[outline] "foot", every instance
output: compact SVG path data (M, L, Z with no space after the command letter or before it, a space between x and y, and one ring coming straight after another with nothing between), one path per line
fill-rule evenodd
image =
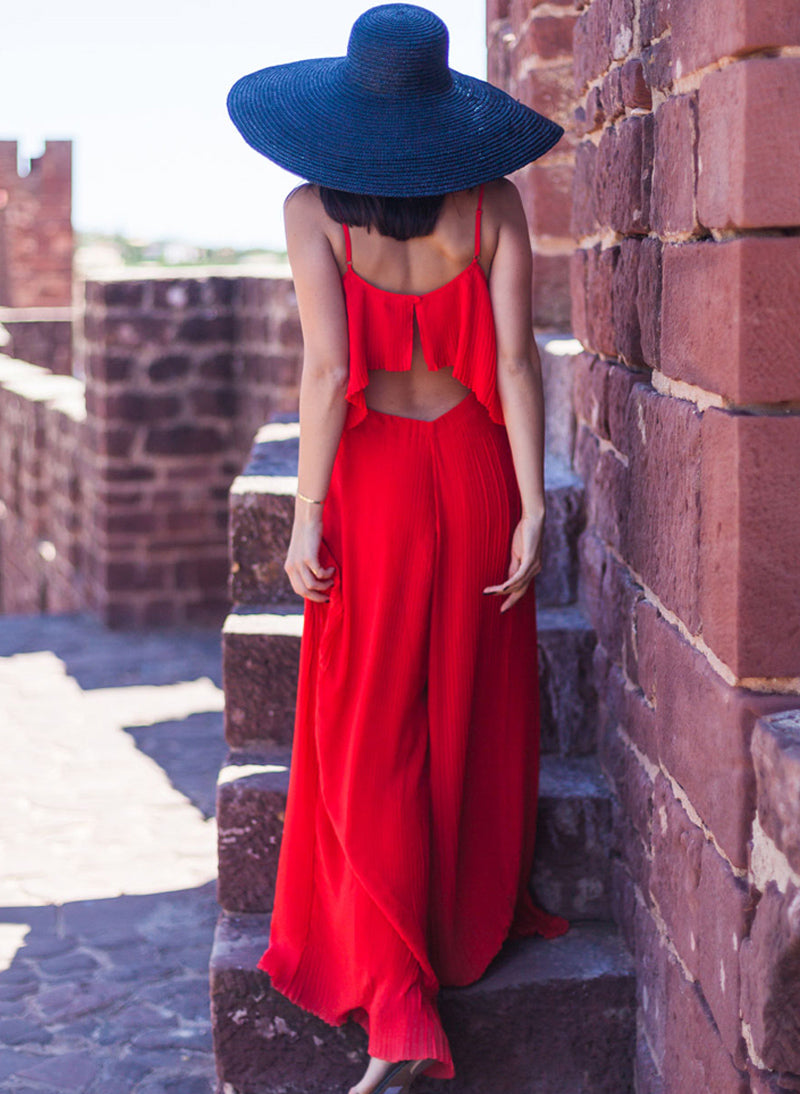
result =
M348 1094L370 1094L384 1077L392 1066L394 1062L373 1057L369 1057L369 1064L364 1074L357 1084L349 1089Z
M391 1069L397 1065L398 1061L388 1061L378 1058L370 1057L367 1069L359 1082L349 1090L348 1094L371 1094ZM433 1061L416 1061L412 1071L422 1070ZM406 1074L405 1081L409 1081Z

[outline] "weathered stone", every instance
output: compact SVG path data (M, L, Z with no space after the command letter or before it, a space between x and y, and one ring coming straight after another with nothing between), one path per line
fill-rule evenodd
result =
M587 755L595 750L596 696L590 670L592 653L595 643L595 635L581 611L574 606L563 608L537 608L538 668L540 687L541 747L543 752L570 756Z
M734 1066L709 1015L698 986L687 981L675 958L667 956L666 993L667 1004L665 1053L663 1069L665 1091L717 1091L727 1094L749 1094L747 1077Z
M289 780L289 753L281 752L272 755L232 753L220 772L217 787L217 819L219 859L217 892L219 903L224 910L234 912L258 912L272 909L275 882Z
M673 96L665 100L655 113L654 148L654 162L651 217L653 228L662 237L691 232L697 228L695 209L695 191L697 127L697 95L693 93Z
M646 384L633 384L628 400L626 428L629 463L626 476L629 486L620 552L665 605L679 615L693 634L699 629L700 615L696 577L700 563L697 530L700 520L700 442L702 417L693 403L659 394Z
M568 252L551 254L535 250L533 254L533 284L532 291L533 323L540 328L562 330L568 329L570 313L569 274L569 264L570 256Z
M789 122L800 115L800 57L773 58L750 58L709 75L702 83L699 95L700 120L698 210L702 222L710 227L726 228L786 227L800 223L800 188L795 184L800 172L800 130Z
M538 830L532 881L533 891L544 907L571 920L609 920L609 850L610 794L594 757L565 759L543 755L541 767ZM289 755L286 751L265 753L233 753L221 771L218 786L219 871L217 891L223 910L234 913L261 913L272 908L289 778Z
M768 1067L776 1071L800 1074L800 890L790 883L783 893L774 882L770 882L756 907L755 916L749 938L743 944L741 954L742 995L741 1002L743 1020L748 1025L758 1057Z
M800 399L800 355L796 352L795 333L800 315L800 236L749 236L722 242L708 241L665 246L663 254L663 296L660 368L668 375L719 393L736 403L773 403ZM769 367L753 367L757 361L769 361Z
M660 775L656 778L653 835L653 868L651 876L653 895L672 944L691 975L697 979L713 1016L723 1043L733 1059L743 1066L745 1055L739 1018L739 949L749 929L749 892L747 886L737 878L701 830L693 824L664 777Z
M605 927L575 925L567 935L553 943L531 938L507 944L482 978L466 988L443 988L437 1002L451 1045L458 1075L449 1083L454 1093L524 1088L529 1081L531 1060L535 1060L537 1076L553 1078L540 1088L544 1094L580 1089L588 1094L617 1094L631 1089L634 1003L630 961L622 945ZM270 988L268 978L254 967L268 941L268 916L222 916L218 925L211 962L211 996L218 1078L236 1089L256 1089L267 1073L272 1086L290 1094L321 1094L358 1077L365 1062L366 1037L354 1023L333 1028L295 1007ZM440 1084L420 1077L415 1083L422 1094L432 1094ZM577 1024L573 1019L578 1005L585 1019Z
M702 417L702 481L700 582L704 639L738 678L793 677L800 674L800 584L797 580L797 562L800 557L800 508L797 504L797 484L800 479L800 415L747 415L711 408Z
M800 39L800 11L793 0L774 0L766 6L758 0L738 0L733 13L728 0L705 0L700 6L693 0L671 0L665 16L671 27L672 49L675 73L685 76L719 59L784 46L794 46Z
M652 94L646 82L642 63L639 58L632 58L624 63L621 67L621 87L623 103L628 110L650 110L652 106Z
M618 354L626 364L643 363L640 326L638 310L638 271L641 242L632 238L622 240L619 252L619 258L614 269L612 281L612 309L615 338Z
M800 874L800 710L795 709L759 719L754 727L751 745L756 779L757 809L759 823L764 831L784 854L793 870Z
M223 629L223 679L226 696L225 727L226 740L231 747L244 748L267 743L282 745L290 743L294 720L302 615L278 610L268 613L233 612L228 618Z
M640 242L638 269L637 304L642 355L643 361L652 366L658 366L660 359L661 320L661 259L662 243L658 238L648 237Z
M589 347L608 356L615 356L617 351L613 318L613 284L614 272L619 253L619 247L615 246L603 249L598 245L587 252L586 281L586 301Z

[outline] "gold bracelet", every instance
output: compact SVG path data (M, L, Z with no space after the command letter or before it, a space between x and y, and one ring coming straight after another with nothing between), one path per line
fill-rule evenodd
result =
M296 497L310 504L323 506L324 502L313 499L297 491L296 493Z

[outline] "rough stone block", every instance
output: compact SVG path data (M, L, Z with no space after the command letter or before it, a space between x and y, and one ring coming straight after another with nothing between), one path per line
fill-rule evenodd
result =
M800 674L800 584L797 579L800 554L800 508L797 504L797 484L800 479L800 415L743 415L712 408L703 415L702 442L702 497L700 535L702 545L700 577L704 639L739 678L794 677Z
M563 330L568 329L571 305L569 287L569 253L553 254L533 251L533 281L532 294L533 322L536 327Z
M643 383L635 383L627 401L627 437L629 503L624 515L623 556L667 607L680 616L693 634L698 631L700 619L697 584L699 562L697 530L700 522L700 484L701 480L700 445L702 416L691 402L662 395Z
M269 614L240 611L231 613L223 627L223 679L226 698L225 721L226 740L232 748L247 748L268 745L289 745L293 731L302 616L277 607Z
M576 18L568 13L559 16L551 15L538 15L534 13L525 30L520 36L514 56L517 64L535 56L543 60L552 60L563 57L572 57L573 35Z
M602 250L599 244L586 252L586 304L588 331L588 347L608 356L616 356L617 350L613 317L613 286L614 274L619 254L619 246L612 246Z
M574 88L576 95L580 94L591 80L605 72L611 60L611 36L610 0L595 0L590 6L580 14L575 27L573 41L574 75Z
M650 121L649 117L634 115L606 128L602 134L598 148L595 175L595 205L599 223L623 234L648 234L650 211L649 177L652 155Z
M621 77L621 88L623 104L629 110L652 110L652 93L646 82L643 65L639 58L632 58L623 64L620 71Z
M658 366L660 359L662 274L661 269L662 242L656 238L648 237L639 244L639 253L637 291L637 308L639 323L641 348L643 361L651 366Z
M526 208L530 230L536 236L569 236L571 211L573 169L571 164L549 164L545 161L540 164L532 164L515 177Z
M706 1008L705 1002L698 987L687 980L675 959L669 956L667 960L666 994L667 1002L665 1049L663 1070L665 1091L718 1091L725 1094L749 1094L748 1078L735 1067Z
M456 1078L447 1083L453 1094L526 1089L534 1060L540 1094L562 1094L566 1090L592 1094L617 1094L631 1090L635 999L630 960L618 939L606 927L575 926L554 943L532 938L507 943L481 980L465 988L443 988L437 1000L455 1060ZM218 1083L252 1094L323 1094L358 1077L365 1064L366 1036L354 1023L332 1028L298 1008L270 988L268 977L255 967L268 939L269 916L223 916L217 926L211 960L211 1004ZM433 1094L442 1084L422 1077L414 1082L421 1094Z
M729 865L719 854L700 828L693 824L664 777L660 775L656 778L653 835L653 865L651 880L653 896L671 942L691 975L698 981L727 1051L742 1066L745 1059L739 1016L739 949L748 932L750 895L747 886L734 875Z
M792 869L800 875L800 710L793 709L759 719L754 726L751 746L755 770L758 818L762 828L786 857Z
M662 237L693 232L697 227L695 207L696 148L697 140L697 94L693 93L673 96L664 101L655 113L654 146L654 165L652 189L651 218L653 228Z
M578 239L592 235L597 231L598 225L596 201L595 173L597 157L597 148L592 141L583 141L576 148L574 169L570 231ZM581 336L576 329L576 335Z
M699 95L699 173L697 199L700 220L709 227L725 228L788 227L800 223L800 187L796 184L800 173L800 57L750 58L708 75L702 82Z
M665 246L663 257L663 295L661 349L661 368L667 375L718 393L736 403L771 403L800 399L800 358L796 346L796 331L800 315L800 236L749 236L724 242L708 241Z
M598 439L585 424L579 422L576 434L576 466L586 485L587 511L586 526L603 541L620 551L628 516L630 501L630 486L628 469L610 447L601 450Z
M667 9L671 32L674 73L683 77L719 59L771 48L796 45L800 38L800 12L794 0L773 0L768 6L759 0L738 0L732 8L729 0L706 0L700 5L694 0L672 0Z
M612 275L612 313L615 338L618 354L626 364L640 364L644 362L642 351L638 301L639 259L641 251L641 242L633 237L622 240L619 250L619 256Z
M544 753L557 753L563 756L583 756L595 751L596 695L590 671L592 653L595 643L595 635L581 611L575 606L564 608L537 608L538 668L540 682L541 748Z
M258 912L272 909L289 779L289 750L269 754L233 752L229 755L217 781L216 810L219 867L217 885L217 898L224 911Z
M783 893L774 882L770 882L758 903L750 936L743 945L741 955L742 981L742 1017L750 1029L754 1046L760 1060L768 1067L779 1072L800 1073L800 914L800 890L790 884Z
M750 739L755 720L762 715L792 708L792 696L761 693L729 685L713 670L704 655L690 645L662 616L641 609L638 623L639 669L644 694L651 697L656 712L659 760L686 793L698 815L714 835L717 844L736 869L748 868L748 848L755 809L755 780L750 753ZM644 647L651 648L645 660L641 655Z

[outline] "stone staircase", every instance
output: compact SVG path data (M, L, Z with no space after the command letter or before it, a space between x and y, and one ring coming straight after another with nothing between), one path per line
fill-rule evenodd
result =
M526 939L508 942L481 980L467 988L443 989L438 1000L458 1071L455 1080L417 1080L414 1094L624 1094L633 1090L635 990L631 961L612 922L610 909L611 797L595 755L596 698L590 683L594 635L577 605L577 540L583 524L583 485L568 467L554 458L546 460L547 520L544 568L536 580L542 713L542 758L538 840L531 886L541 904L570 918L572 929L559 940ZM288 781L302 609L282 572L292 518L298 431L296 423L274 423L260 430L247 468L231 487L231 591L235 606L222 629L228 756L218 779L219 917L210 964L212 1014L219 1094L343 1094L360 1075L366 1060L366 1035L354 1022L335 1029L289 1003L254 966L266 947Z

